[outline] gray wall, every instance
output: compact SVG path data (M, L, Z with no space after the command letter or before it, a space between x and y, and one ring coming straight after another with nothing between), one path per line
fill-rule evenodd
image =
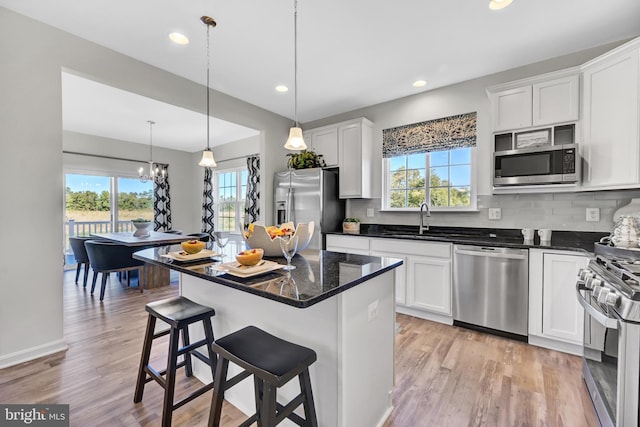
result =
M502 228L519 228L523 227L550 228L558 230L611 231L613 212L620 206L628 203L630 198L640 196L640 191L630 191L524 195L491 195L491 128L490 105L485 89L490 86L579 65L609 50L623 42L611 44L453 85L428 91L418 94L304 124L304 130L363 116L374 122L374 181L377 189L382 187L381 165L382 129L469 112L477 111L477 176L478 212L450 213L434 212L429 220L432 225ZM364 223L401 224L418 225L418 213L380 211L381 205L380 193L373 199L350 200L346 203L348 216L361 218ZM597 222L586 222L586 207L601 207L601 220ZM503 219L489 222L487 209L491 207L501 207ZM366 217L367 208L373 208L376 214L373 218Z
M61 76L62 70L73 73L119 88L206 114L202 100L203 86L171 74L0 7L0 50L3 55L0 70L0 92L2 99L0 114L0 197L4 208L0 210L4 246L0 250L0 284L2 291L0 302L0 367L64 349L62 290L63 256L63 146ZM263 188L271 188L273 172L286 167L284 144L287 136L290 120L212 90L212 116L262 131L258 147L263 159ZM196 166L200 153L192 153L192 171L188 172L189 155L167 161L185 173L172 186L176 199L175 206L178 223L194 223L182 209L198 212L201 204L202 170ZM27 243L37 256L27 256L15 247ZM262 191L265 206L271 206L271 192ZM126 158L120 149L110 148L109 154ZM81 151L104 149L91 144ZM158 155L164 157L164 152L158 151Z

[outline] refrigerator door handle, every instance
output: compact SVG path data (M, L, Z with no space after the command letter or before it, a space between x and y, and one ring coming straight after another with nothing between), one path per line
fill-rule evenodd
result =
M294 189L290 186L287 191L285 210L286 208L286 215L285 222L294 222L295 224L295 219L293 218L294 208Z

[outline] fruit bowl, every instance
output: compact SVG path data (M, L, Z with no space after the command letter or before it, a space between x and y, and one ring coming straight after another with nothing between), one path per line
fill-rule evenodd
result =
M300 223L295 228L292 222L282 224L281 227L275 227L273 226L267 227L261 224L255 223L251 224L250 231L243 233L243 238L248 248L262 248L264 251L264 256L277 257L282 257L283 255L280 245L281 236L284 229L294 230L293 235L298 237L298 241L297 252L304 250L310 243L314 230L315 224L311 220L308 224Z
M136 229L136 230L133 235L133 236L138 237L146 237L150 235L150 231L148 229L151 225L152 223L153 222L139 218L137 219L132 220L132 223Z
M253 249L248 249L237 254L236 259L241 265L248 266L253 266L259 263L262 259L264 252L263 248L255 248Z
M181 242L182 249L189 254L196 254L200 252L204 249L206 243L198 240L188 240L190 241Z

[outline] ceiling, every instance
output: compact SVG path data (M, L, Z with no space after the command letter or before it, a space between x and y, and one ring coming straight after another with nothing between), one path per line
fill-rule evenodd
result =
M489 0L458 0L436 1L300 0L298 4L298 122L306 122L600 45L640 35L640 0L516 0L506 9L492 12L488 7ZM211 52L212 88L291 119L294 115L293 1L273 0L214 1L122 0L0 0L0 5L201 84L206 84L206 26L199 21L202 15L212 16L219 24L211 30ZM204 118L201 114L177 109L167 113L167 118L181 116L190 129L200 126L200 135L179 143L163 135L160 115L141 113L143 106L151 111L154 104L144 100L135 118L114 117L102 123L92 123L91 118L104 115L78 115L86 110L79 97L87 97L91 92L78 93L73 87L107 90L99 84L75 82L64 89L65 103L78 104L65 109L65 124L84 133L93 133L119 127L122 134L112 137L148 144L147 120L152 119L159 123L154 129L154 145L164 146L190 151L202 149ZM168 33L178 31L188 36L191 42L184 47L168 41ZM131 102L129 95L115 92L112 102ZM411 83L418 79L427 80L427 86L417 89ZM281 83L292 89L283 94L273 89ZM113 104L97 108L118 110ZM252 132L232 127L232 132ZM129 122L130 132L122 125ZM224 137L215 135L216 143ZM165 105L157 108L177 108Z

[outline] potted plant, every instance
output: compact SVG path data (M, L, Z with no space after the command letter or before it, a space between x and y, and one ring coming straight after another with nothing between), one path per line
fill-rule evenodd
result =
M352 234L359 234L360 232L360 222L359 218L345 218L343 221L343 233Z
M318 154L313 151L307 150L303 150L298 153L288 153L287 155L289 158L287 164L290 169L305 169L310 168L325 167L326 165L325 161L322 159L323 155L322 154Z

